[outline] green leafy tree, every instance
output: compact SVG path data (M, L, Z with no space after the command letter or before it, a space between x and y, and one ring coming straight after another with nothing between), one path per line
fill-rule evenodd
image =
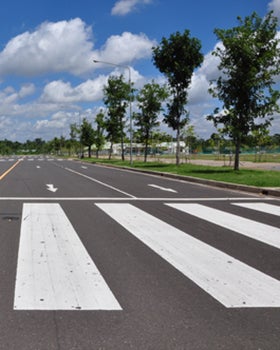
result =
M178 165L180 161L180 137L182 128L188 123L188 114L185 108L188 100L188 89L190 85L192 76L195 69L200 66L203 61L203 56L201 52L201 42L196 38L191 38L189 30L186 30L181 34L177 32L169 37L169 39L163 37L159 46L153 48L153 61L156 66L167 78L171 92L171 99L167 106L167 113L164 120L172 129L176 131L177 148L176 153L176 164Z
M100 112L96 115L95 119L96 127L95 137L96 155L97 159L99 156L99 151L102 150L103 147L105 143L105 139L104 132L106 124L105 123L105 115L103 111L101 109Z
M138 106L140 112L134 114L135 124L138 128L138 135L140 142L144 142L145 147L144 150L144 161L147 161L148 146L151 135L152 130L159 125L158 117L158 113L162 110L162 102L168 97L168 93L166 87L160 85L154 82L145 85L141 90L137 96Z
M223 125L223 132L232 138L235 146L235 154L234 169L239 171L239 156L241 144L244 137L259 124L259 128L267 128L270 124L272 119L271 115L279 109L277 103L280 93L272 88L274 82L272 78L280 73L280 57L279 40L277 37L277 19L270 13L263 19L254 13L243 20L238 16L239 26L227 30L219 29L215 29L215 33L223 45L218 48L212 53L220 59L219 69L222 74L209 90L213 96L217 98L223 102L223 110L221 113L218 108L214 112L208 119L213 121L215 126Z
M108 109L108 116L106 120L106 124L107 138L111 144L110 156L111 158L112 147L114 143L121 142L121 148L122 160L124 160L124 146L126 114L126 110L132 97L132 91L131 84L124 81L123 75L110 77L109 76L108 83L104 88L104 102Z
M84 118L81 125L81 132L80 136L81 140L81 144L87 147L88 149L88 157L91 158L91 147L95 140L95 133L93 128L90 122L85 118Z
M76 123L72 123L71 125L70 123L70 137L71 143L75 151L75 153L80 153L81 156L82 154L82 146L80 140L81 130L81 126Z

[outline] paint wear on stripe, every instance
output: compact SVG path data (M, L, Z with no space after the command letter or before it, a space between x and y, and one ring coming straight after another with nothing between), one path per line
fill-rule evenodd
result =
M121 310L121 307L111 291L80 240L73 227L59 204L53 203L24 203L23 208L17 270L14 303L14 309L19 310Z

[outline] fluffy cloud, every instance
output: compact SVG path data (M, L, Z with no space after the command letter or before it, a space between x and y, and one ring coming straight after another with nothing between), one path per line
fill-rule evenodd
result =
M121 0L117 1L112 9L111 14L114 15L118 15L122 16L127 14L137 9L138 6L144 4L148 4L152 2L152 0Z
M88 69L92 47L91 36L91 28L86 26L84 22L79 18L68 21L62 21L54 23L47 22L42 24L32 33L26 32L10 40L4 49L0 54L0 69L5 75L9 74L27 76L34 76L40 74L54 72L63 72L67 71L73 74L81 74L86 69Z
M147 58L151 55L152 51L152 47L156 45L156 42L149 40L145 34L135 35L129 32L125 32L121 35L114 35L109 38L99 52L94 52L94 57L98 60L109 62L113 62L117 64L122 64L125 62L131 62L137 59Z
M275 16L279 17L280 19L280 0L272 0L268 5L268 10L270 11L274 11Z
M69 21L62 21L54 23L50 22L46 22L42 24L33 32L26 32L11 39L0 54L0 71L2 75L36 76L48 73L57 73L66 72L77 76L81 76L93 71L94 67L92 57L104 60L115 61L124 64L135 60L149 57L151 54L151 48L155 43L142 34L138 35L126 32L121 35L116 35L109 37L101 50L93 50L92 31L91 27L86 25L81 19L77 18Z
M100 75L97 79L93 80L89 80L73 88L69 82L64 82L60 80L51 82L45 86L43 93L41 97L41 101L46 103L50 102L55 103L68 103L87 102L96 100L100 100L102 97L102 93L103 87L107 81L107 77Z

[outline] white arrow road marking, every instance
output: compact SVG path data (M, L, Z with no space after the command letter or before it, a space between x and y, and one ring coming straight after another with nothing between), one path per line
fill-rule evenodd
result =
M86 250L70 222L59 204L25 203L23 208L16 281L14 301L14 309L19 310L118 310L122 309Z
M47 188L47 190L52 191L50 192L55 192L59 189L57 188L55 188L53 184L46 184Z
M38 165L35 167L38 169L42 168Z
M237 308L248 307L280 307L280 281L277 280L261 272L201 241L137 208L130 204L100 203L96 205L131 233L199 286L226 307L233 307Z
M170 188L167 188L159 186L155 184L148 184L148 186L152 187L165 191L170 192L177 193L177 191Z
M169 203L168 206L172 207L207 221L228 229L251 238L280 249L280 229L276 227L265 224L258 222L232 214L228 213L199 204L195 204L181 203L177 204Z

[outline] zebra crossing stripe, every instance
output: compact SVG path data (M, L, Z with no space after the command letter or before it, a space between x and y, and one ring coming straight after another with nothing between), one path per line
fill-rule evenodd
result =
M261 223L245 218L232 214L228 213L199 204L179 203L167 203L166 205L197 217L225 228L272 246L280 249L280 229L266 224Z
M280 216L280 206L278 206L266 203L260 202L258 203L232 203L233 205L251 209L278 216Z
M95 203L98 207L127 230L173 266L226 307L230 308L255 307L280 307L280 281L273 278L247 265L209 245L141 210L130 204L110 203Z
M23 208L17 270L14 303L14 309L19 310L122 310L120 306L100 273L90 257L60 205L55 203L44 204L32 203L24 203Z

